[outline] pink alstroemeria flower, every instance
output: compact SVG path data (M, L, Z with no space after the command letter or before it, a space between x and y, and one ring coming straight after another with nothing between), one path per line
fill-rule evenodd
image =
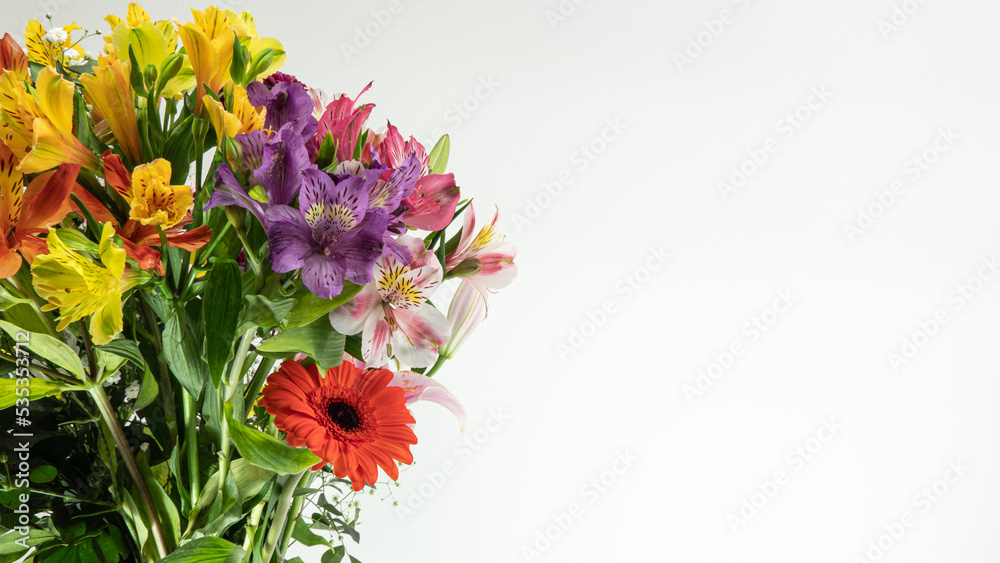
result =
M332 327L343 334L351 335L362 331L362 355L369 367L384 366L393 355L402 364L412 367L428 367L436 361L438 347L448 341L451 327L447 318L432 305L426 302L443 279L443 270L438 260L432 252L428 252L420 239L404 235L397 240L409 249L411 258L409 264L400 263L395 257L384 255L376 261L373 281L369 283L349 302L333 310L329 315Z
M475 222L474 206L470 204L465 216L460 240L455 250L446 257L446 268L449 273L461 266L458 272L451 274L462 278L476 288L485 296L509 285L517 275L517 268L513 261L517 253L516 245L504 241L503 235L495 234L495 226L499 216L499 208L495 206L495 214L474 236Z
M404 223L409 227L431 231L437 231L446 227L451 221L454 216L456 207L460 197L460 188L455 184L454 174L434 174L421 177L417 182L412 194L402 201L402 205L409 207L403 216Z
M337 144L336 158L340 161L345 161L353 158L355 147L363 125L374 108L375 104L365 104L359 107L355 107L356 101L373 85L369 83L353 100L342 94L326 106L326 110L318 121L317 133L313 139L310 153L315 154L328 133L332 134L333 139Z
M403 388L405 400L407 404L422 400L438 404L446 408L454 414L458 421L463 432L467 422L467 417L464 407L452 393L443 385L432 378L413 371L395 372L390 385Z
M362 156L363 161L370 162L373 152L377 152L379 161L394 169L399 167L411 154L415 154L421 165L420 176L426 176L429 172L429 156L424 146L412 136L404 143L403 137L395 126L387 121L387 129L384 133L370 136Z
M390 386L401 387L404 391L404 399L408 405L421 400L435 403L446 408L458 419L462 432L467 423L467 415L463 405L445 386L432 378L413 371L394 371ZM343 361L351 363L360 369L366 369L366 363L355 358L345 352ZM381 369L391 369L386 366L380 366Z

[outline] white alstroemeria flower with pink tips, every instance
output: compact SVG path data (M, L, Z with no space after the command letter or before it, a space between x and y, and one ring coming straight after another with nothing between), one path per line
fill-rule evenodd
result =
M344 334L362 333L362 354L369 367L386 365L393 356L401 363L410 367L428 367L436 361L438 347L449 340L451 328L448 318L427 301L443 279L443 270L435 254L427 251L420 239L403 235L397 241L409 249L411 257L409 264L402 264L392 256L383 256L377 260L374 270L374 279L346 304L330 312L330 321L333 328Z
M389 385L402 388L404 392L404 398L407 405L421 400L435 403L448 409L457 419L463 432L467 422L467 414L461 402L442 384L430 377L413 371L393 371L393 378ZM352 363L356 367L360 369L366 369L366 363L355 358L345 352L343 361ZM380 368L389 369L386 365Z
M482 293L471 284L463 280L458 290L451 301L448 311L448 318L452 326L451 338L448 343L439 348L439 353L446 358L451 359L457 351L469 336L487 316L487 300L486 295Z
M495 227L500 213L497 206L491 219L476 232L474 206L470 203L469 208L465 214L463 227L458 245L446 258L446 268L453 276L460 277L481 292L484 297L489 293L494 293L510 284L517 276L517 268L513 261L518 251L515 245L505 241L503 235L496 234Z
M395 372L390 385L400 387L404 390L404 397L407 404L420 400L436 403L446 408L454 414L458 420L463 433L467 422L467 416L464 408L455 396L443 385L432 378L413 371Z

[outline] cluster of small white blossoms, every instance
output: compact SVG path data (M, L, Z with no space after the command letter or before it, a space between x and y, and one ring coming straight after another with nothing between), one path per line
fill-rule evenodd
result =
M78 52L74 49L63 49L63 58L67 66L81 66L98 59L95 55L89 52L84 52L83 57L77 57ZM69 34L63 27L57 27L47 30L41 39L50 44L63 44L69 40ZM98 30L94 33L100 35L102 31ZM88 32L84 30L85 35Z
M61 27L55 28L49 30L43 35L42 40L48 43L63 43L69 39L68 33Z

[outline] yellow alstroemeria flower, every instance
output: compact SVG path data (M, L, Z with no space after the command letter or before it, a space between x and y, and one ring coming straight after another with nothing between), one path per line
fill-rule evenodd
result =
M202 100L208 112L209 116L218 138L220 149L226 137L234 137L239 134L262 129L264 124L266 110L262 108L259 110L250 103L245 89L241 86L235 85L232 89L232 111L227 111L222 103L216 100L211 96L206 94Z
M21 162L19 170L25 174L41 172L65 163L76 164L94 170L101 170L101 161L76 138L73 132L73 101L74 87L72 83L64 79L50 67L44 67L39 73L35 86L34 96L30 95L24 82L17 79L14 73L0 74L0 122L3 126L0 130L0 136Z
M171 166L169 160L157 159L149 163L136 167L132 173L131 193L127 198L131 207L130 218L138 221L144 225L155 225L167 229L174 226L184 218L192 206L193 200L191 189L187 186L170 186Z
M202 98L205 94L205 83L214 92L219 92L231 79L230 71L233 52L234 35L235 31L229 23L227 15L213 6L204 11L192 10L195 22L180 25L178 31L192 66L197 86L197 104L200 112Z
M74 23L69 25L46 31L40 22L36 20L29 20L25 30L25 44L28 50L28 60L46 66L57 67L61 65L66 66L74 59L80 60L85 58L85 51L72 39L72 32L84 29Z
M140 270L126 269L126 252L113 241L115 230L111 223L104 223L99 246L100 266L82 254L71 249L60 240L56 229L50 229L46 240L50 254L36 256L31 268L34 288L39 295L49 302L41 308L46 311L58 309L60 314L56 328L61 331L71 323L91 315L90 331L94 344L107 344L123 329L122 296L126 292L149 279L149 275Z
M112 31L106 38L105 52L116 55L123 63L130 61L129 54L130 46L140 69L145 69L150 63L162 72L164 59L177 51L178 33L172 22L164 20L154 22L142 7L135 3L129 3L126 20L110 14L104 19L111 25ZM181 68L176 75L165 84L161 95L165 97L176 97L193 89L195 85L194 73L188 58L184 55Z
M281 68L286 60L286 55L282 45L276 38L259 37L254 18L250 13L245 11L239 14L231 10L225 10L229 20L241 38L241 43L245 37L249 39L248 47L251 55L248 63L260 52L270 47L274 52L274 57L270 65L255 78L261 80L269 76Z
M104 118L121 147L126 157L133 163L143 162L143 158L135 114L135 97L130 81L131 63L123 63L116 59L104 57L94 70L94 74L81 75L79 79L87 94L87 99Z
M192 64L198 87L197 95L199 108L203 102L204 84L217 93L224 87L232 82L230 71L233 54L233 43L236 38L249 49L251 55L247 62L248 67L256 55L265 49L270 48L274 50L274 57L270 65L255 77L259 80L271 75L283 65L285 58L285 51L276 39L258 37L254 18L248 13L237 14L230 10L220 10L214 7L210 7L204 11L192 10L194 22L181 25L178 23L180 36Z

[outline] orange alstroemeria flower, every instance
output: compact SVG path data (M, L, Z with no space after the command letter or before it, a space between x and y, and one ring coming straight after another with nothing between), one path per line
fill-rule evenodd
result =
M0 74L9 71L14 73L23 79L27 76L28 68L26 55L19 45L8 32L0 41Z
M134 259L142 270L154 269L160 276L165 274L160 252L151 248L162 244L155 224L144 224L138 219L130 219L116 229L123 240L123 246L128 257ZM205 245L212 238L210 229L206 224L189 231L184 231L183 227L192 221L189 213L165 232L168 246L194 251ZM134 186L132 174L127 170L118 156L108 151L103 156L106 182L128 201L131 201ZM114 218L96 199L84 190L80 190L79 196L98 222L114 222Z
M23 174L17 169L18 161L6 145L0 143L0 279L6 279L16 274L25 259L30 265L36 255L47 253L46 241L37 235L47 232L48 227L61 221L70 210L70 195L80 168L78 165L63 165L58 170L44 173L36 177L25 191Z

